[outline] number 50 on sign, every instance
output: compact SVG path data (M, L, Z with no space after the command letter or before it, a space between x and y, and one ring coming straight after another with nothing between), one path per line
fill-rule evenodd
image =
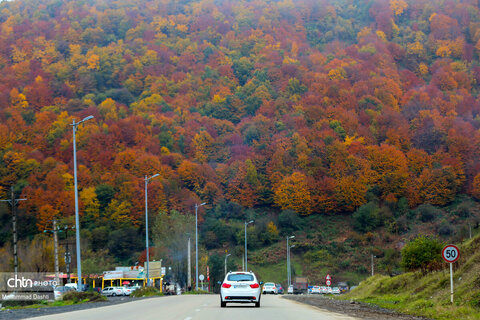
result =
M448 245L444 247L442 251L442 258L448 263L453 263L458 260L459 256L459 249L454 245Z

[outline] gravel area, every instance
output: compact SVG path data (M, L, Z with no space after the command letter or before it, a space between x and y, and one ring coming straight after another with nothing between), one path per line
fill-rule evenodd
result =
M16 309L6 309L0 310L0 320L10 320L25 319L35 317L42 316L59 313L68 312L92 308L101 307L118 304L140 299L145 299L150 297L142 298L135 298L126 296L128 297L108 297L108 301L98 302L85 303L65 306L51 307L34 308Z
M392 310L382 308L369 304L345 300L338 300L331 298L325 297L322 295L285 295L284 298L324 309L330 311L348 315L354 317L361 319L376 320L431 320L427 318L411 316L399 313Z

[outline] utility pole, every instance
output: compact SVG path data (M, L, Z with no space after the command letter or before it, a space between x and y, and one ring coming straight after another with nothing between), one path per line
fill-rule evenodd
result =
M191 239L189 236L188 241L188 247L187 251L188 255L188 281L187 286L188 290L190 290L192 289L191 276Z
M254 220L252 220L248 222L245 222L245 266L244 271L247 272L248 272L248 266L247 249L247 228L248 224L250 224L254 222Z
M374 276L374 258L377 257L372 254L371 257L371 275Z
M14 268L15 276L17 276L18 272L18 263L17 242L17 238L16 217L16 205L17 205L19 201L24 201L28 199L24 198L15 199L13 184L11 187L11 199L9 200L0 200L0 201L4 202L8 202L11 206L12 212L12 223L13 231L12 229L13 236L13 240L14 262Z
M54 244L54 260L55 276L55 280L57 285L59 285L59 269L58 250L58 234L57 221L58 220L54 219L52 220L53 224L53 229L51 230L44 230L45 233L49 231L53 232Z
M66 244L65 260L67 275L67 283L71 283L70 270L71 258L71 254L69 250L68 241L68 231L69 227L67 226L65 226Z

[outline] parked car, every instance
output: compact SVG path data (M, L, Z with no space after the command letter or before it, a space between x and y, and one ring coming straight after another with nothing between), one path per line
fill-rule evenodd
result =
M277 293L280 294L284 294L284 290L282 285L280 284L276 284L277 289Z
M269 294L267 293L274 294L278 294L278 291L276 286L275 283L271 282L268 282L263 285L262 293L265 294Z
M261 282L259 283L254 273L252 272L228 272L220 288L220 302L221 307L226 307L227 302L244 303L254 303L256 307L260 307L261 291Z
M126 296L130 296L131 294L134 290L132 290L132 287L124 286L122 287L123 291L123 295Z
M320 293L323 294L327 294L328 292L328 290L326 286L321 286L320 289Z
M332 287L327 287L327 292L328 294L332 294Z
M124 295L124 292L123 287L107 287L102 290L101 294L107 296L119 296Z
M333 287L332 289L332 293L335 294L340 294L341 293L339 287Z
M75 290L75 289L71 287L61 286L56 286L53 291L54 293L54 298L55 300L59 300L64 294L70 291Z
M66 286L64 287L74 288L72 289L77 290L77 283L68 283L64 285ZM88 291L89 287L89 285L87 284L81 284L80 287L81 291Z
M289 285L287 291L288 294L293 294L294 293L293 286L294 285Z
M312 289L311 293L314 294L319 294L321 293L320 286L313 286Z

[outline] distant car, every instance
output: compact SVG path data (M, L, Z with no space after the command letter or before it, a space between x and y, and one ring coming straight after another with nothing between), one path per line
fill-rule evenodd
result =
M124 295L124 292L123 287L107 287L102 290L101 294L107 296L120 296Z
M276 284L277 289L277 293L280 294L284 294L284 290L282 285L280 284Z
M262 293L265 294L269 294L267 293L274 294L278 294L278 291L276 286L275 283L268 282L263 285Z
M338 285L339 288L341 293L346 293L349 289L347 282L339 282Z
M333 287L332 289L332 293L335 294L340 294L341 293L339 287Z
M72 289L77 290L77 283L68 283L64 285L66 286L64 287L74 288ZM87 284L81 284L80 287L81 291L88 291L89 287L89 285Z
M328 294L332 294L332 287L327 287L327 292Z
M288 294L293 294L294 292L293 285L289 285L287 291Z
M123 291L123 295L126 296L130 296L131 294L134 290L133 291L132 287L124 286L122 287Z
M61 286L56 286L53 291L54 293L54 298L55 300L59 300L64 294L70 291L75 290L75 289L71 287Z
M312 289L311 293L314 294L319 294L321 293L320 286L313 286Z
M321 286L320 289L320 293L323 294L327 294L328 292L328 290L326 286Z
M260 284L253 272L228 272L221 286L220 291L220 307L226 307L227 302L244 303L254 303L256 307L260 307L261 289Z

